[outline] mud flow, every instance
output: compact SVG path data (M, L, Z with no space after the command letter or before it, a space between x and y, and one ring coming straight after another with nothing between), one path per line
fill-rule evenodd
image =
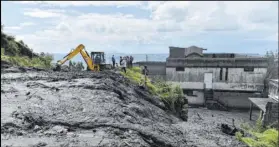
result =
M158 97L154 97L146 91L132 84L120 74L110 71L97 73L89 72L58 72L42 71L39 69L23 69L7 67L1 72L1 146L23 146L32 146L36 147L49 146L67 147L74 146L84 147L88 146L111 147L167 147L208 146L244 146L233 137L222 133L217 125L222 122L229 123L232 117L236 120L242 120L243 113L237 112L224 112L212 111L204 109L194 108L189 108L189 122L184 122L167 112L165 107Z

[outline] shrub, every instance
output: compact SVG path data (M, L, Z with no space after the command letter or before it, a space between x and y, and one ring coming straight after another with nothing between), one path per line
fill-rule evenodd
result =
M278 147L278 131L277 129L268 127L267 129L264 128L261 121L262 117L261 114L259 118L257 121L255 126L253 127L250 126L246 124L241 125L241 126L246 132L247 133L251 135L253 137L244 137L242 136L244 135L239 132L236 133L236 138L241 141L248 145L250 147Z
M153 95L158 95L163 102L165 103L166 107L174 113L178 114L180 110L176 108L178 108L183 98L183 93L182 89L178 86L174 86L165 82L165 81L160 80L156 80L152 82L151 81L148 77L147 79L147 83L146 85L150 93L155 94ZM143 85L144 83L144 75L142 75L141 70L139 67L134 67L126 70L128 71L125 73L122 72L120 73L132 81L131 82L136 84Z
M1 55L1 60L7 61L8 62L12 64L13 65L25 67L29 67L46 68L51 68L51 60L47 59L44 58L46 57L40 57L32 58L32 59L26 56L21 56L23 57L17 56L9 56Z

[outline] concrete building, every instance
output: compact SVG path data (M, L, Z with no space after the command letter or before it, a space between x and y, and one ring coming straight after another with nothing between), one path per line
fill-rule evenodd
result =
M183 89L188 98L189 104L204 105L204 104L213 105L217 105L221 107L249 108L249 102L248 97L258 97L255 95L263 91L264 84L263 83L264 77L267 71L267 58L255 57L240 55L232 53L203 53L204 49L193 46L188 48L182 48L170 47L170 54L166 61L166 80L171 83L180 85Z
M166 62L137 62L136 65L141 66L147 65L150 72L149 76L152 78L157 77L164 79L168 82L175 84L180 85L188 99L190 105L207 105L208 107L215 106L225 109L230 107L239 108L249 108L249 102L248 97L259 97L264 88L264 80L267 70L267 59L259 56L230 53L204 53L205 49L193 46L187 48L173 47L169 47L169 56L166 60Z
M204 53L205 49L193 46L187 48L175 47L169 47L169 56L166 60L166 62L137 62L136 65L141 66L147 65L150 72L150 78L160 77L170 83L180 85L188 99L189 105L206 105L209 107L217 107L225 109L232 107L235 108L250 108L248 97L261 97L261 94L264 88L264 80L267 70L268 60L258 55L251 55L231 53Z

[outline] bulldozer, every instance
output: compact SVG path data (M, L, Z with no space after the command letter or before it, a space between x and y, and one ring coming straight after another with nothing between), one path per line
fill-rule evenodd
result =
M82 44L80 44L74 49L70 51L70 53L65 56L62 60L58 60L54 69L52 70L56 71L60 71L61 70L61 66L67 61L72 59L74 57L79 53L81 54L87 65L87 70L94 71L96 72L101 71L106 69L110 69L112 67L108 64L106 64L105 60L105 56L104 52L91 52L91 56L90 57L88 53L85 49L85 46Z

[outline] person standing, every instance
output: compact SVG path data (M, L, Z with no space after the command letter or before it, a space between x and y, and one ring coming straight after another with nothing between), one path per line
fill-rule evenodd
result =
M127 68L130 68L129 61L129 56L127 56L125 57Z
M120 63L121 67L124 72L126 73L126 65L127 67L126 57L123 58L123 60L121 56L122 61L121 59Z
M120 57L119 64L121 68L121 63L123 59L121 55Z
M112 59L113 68L115 68L115 59L113 54Z

